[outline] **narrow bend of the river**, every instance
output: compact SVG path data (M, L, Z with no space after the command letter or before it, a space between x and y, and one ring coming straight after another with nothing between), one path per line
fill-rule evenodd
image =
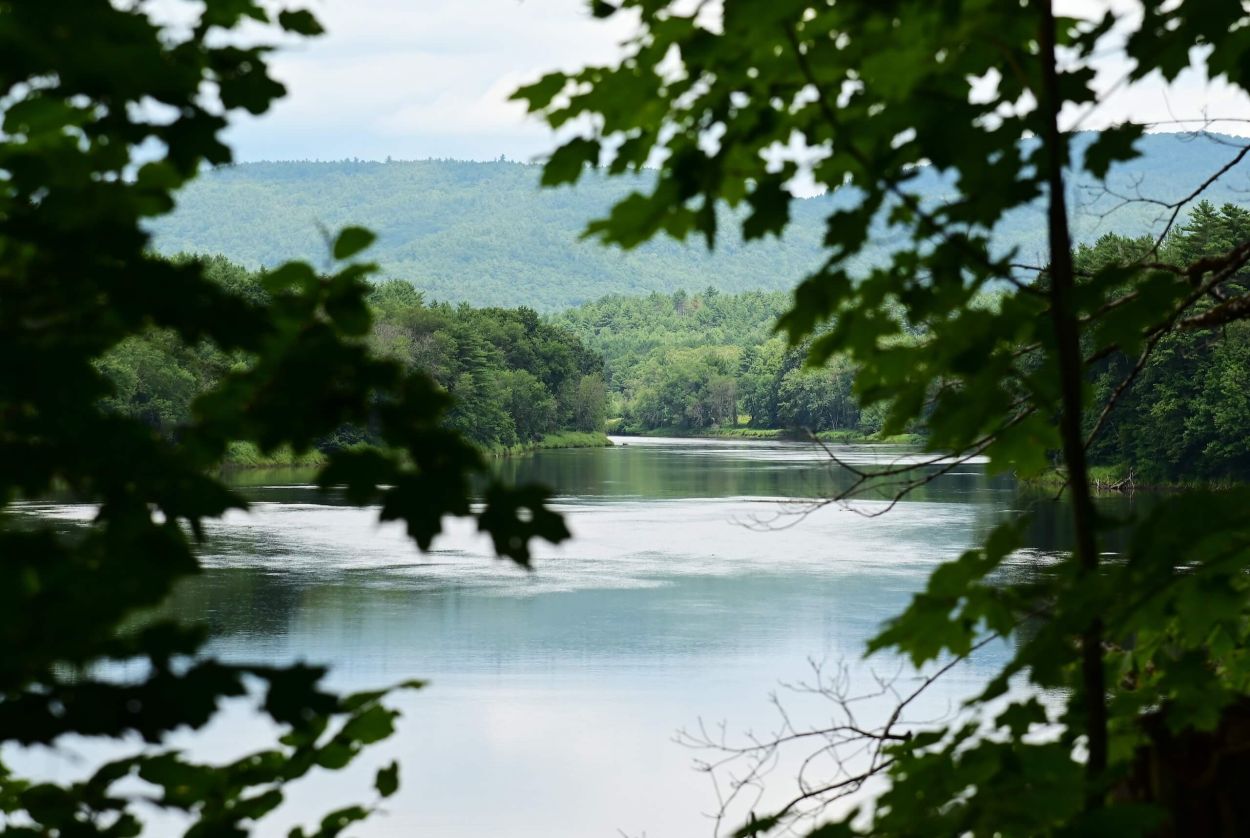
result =
M490 557L489 543L461 522L422 556L396 526L378 526L375 511L343 506L304 483L302 474L245 473L238 479L254 507L213 527L204 559L208 572L180 588L169 608L182 617L212 626L211 652L229 661L275 663L302 660L330 666L332 686L354 691L420 676L430 686L397 700L405 715L395 736L346 773L316 775L295 786L273 825L272 835L341 804L367 798L373 769L387 759L401 759L403 787L379 815L351 834L366 836L672 836L711 835L715 798L707 776L691 769L694 752L673 742L679 728L724 721L730 734L776 726L769 695L784 681L810 680L809 660L849 661L854 680L900 671L888 655L861 661L864 644L886 618L899 611L937 563L976 543L994 524L1025 504L1011 479L987 477L981 464L962 465L875 519L833 504L797 518L781 499L825 496L839 483L822 449L807 444L627 438L613 448L542 452L500 464L509 479L540 481L554 487L575 538L558 548L541 548L529 574ZM240 705L194 741L202 756L231 756L262 745L272 733ZM928 697L925 708L939 715L971 693L1010 651L1000 643L954 670ZM1066 545L1057 509L1043 506L1035 518L1023 563ZM838 456L858 463L910 457L905 448L842 446ZM817 723L823 706L780 692L780 697ZM81 508L42 505L40 513L81 517Z

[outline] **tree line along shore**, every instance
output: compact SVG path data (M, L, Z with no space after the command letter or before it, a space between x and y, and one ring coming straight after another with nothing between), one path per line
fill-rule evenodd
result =
M826 442L920 442L925 431L921 420L901 435L881 437L885 414L856 389L856 367L840 357L814 368L804 363L813 337L793 347L774 325L789 304L788 294L770 291L653 293L633 296L615 294L547 316L528 308L483 308L432 301L408 282L394 279L378 283L368 299L373 323L366 340L375 352L427 373L453 398L445 422L496 457L544 448L606 445L606 434L700 436L752 439L815 439ZM1250 470L1250 331L1243 322L1216 329L1197 329L1169 336L1120 398L1091 454L1108 484L1162 485L1245 481ZM105 402L119 413L140 418L155 432L172 437L193 412L195 398L228 370L249 360L208 345L188 345L172 334L153 330L119 344L100 364L115 387ZM1157 254L1163 263L1187 264L1250 234L1250 212L1235 205L1201 203L1164 243ZM370 443L369 428L348 427L321 441L316 451L264 453L242 443L230 447L227 466L316 465L323 450ZM1075 250L1078 272L1090 275L1106 265L1143 258L1155 242L1150 238L1108 234ZM263 271L251 271L220 256L201 257L210 276L232 292L256 301L264 297ZM1090 370L1088 386L1100 397L1121 380L1136 360L1118 353L1099 360ZM905 323L897 340L915 339L925 326ZM997 300L989 293L981 304L992 308Z

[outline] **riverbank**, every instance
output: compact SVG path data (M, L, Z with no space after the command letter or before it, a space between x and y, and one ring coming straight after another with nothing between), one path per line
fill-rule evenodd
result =
M1201 489L1220 491L1232 489L1245 484L1233 479L1207 480L1202 479L1156 482L1139 480L1131 468L1121 465L1097 465L1089 467L1089 476L1091 487L1096 493L1107 494L1142 492L1170 492ZM1025 486L1049 492L1057 492L1067 485L1067 473L1061 470L1050 470L1038 476L1020 480Z
M612 447L613 444L605 432L562 431L546 435L536 441L510 446L497 446L485 452L492 457L507 457L527 454L542 450Z
M227 469L302 468L316 467L326 463L326 456L322 452L314 450L297 455L288 448L283 448L268 454L262 453L255 444L248 442L233 442L228 445L227 453L222 462L222 467Z
M736 428L711 428L689 429L672 427L638 430L616 429L611 433L622 436L695 438L720 439L744 439L778 441L812 441L812 436L800 431L784 429ZM924 442L924 436L919 434L905 434L883 437L852 430L821 431L814 435L817 441L835 444L895 444L918 445Z
M262 453L254 444L247 442L230 443L226 457L222 461L223 469L315 468L325 464L328 456L316 450L297 455L285 448L268 454ZM541 450L580 448L611 447L612 443L604 432L563 431L546 435L537 441L511 446L496 446L483 451L490 458L502 458L526 454Z

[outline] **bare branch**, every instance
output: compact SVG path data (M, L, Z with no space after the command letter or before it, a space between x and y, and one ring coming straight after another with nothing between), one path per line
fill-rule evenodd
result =
M1190 330L1213 327L1235 321L1250 318L1250 294L1245 294L1226 301L1212 308L1205 311L1180 320L1178 327L1183 330Z
M1160 331L1150 338L1131 371L1119 384L1106 402L1085 442L1087 450L1098 437L1107 420L1123 395L1135 380L1145 366L1153 351L1166 332Z
M918 730L932 729L949 722L951 709L944 716L916 719L907 714L917 700L956 667L1002 635L993 632L923 677L910 689L900 690L903 667L887 677L870 672L875 688L852 694L850 667L843 661L829 674L819 662L809 661L815 677L812 682L782 685L792 693L823 698L832 704L835 718L827 726L799 727L775 694L769 697L779 717L779 726L764 738L746 730L739 741L730 741L722 723L713 732L701 719L695 732L679 731L676 741L695 750L712 752L715 757L696 760L696 768L710 775L717 798L718 810L713 816L718 836L725 822L738 823L746 812L748 825L760 819L759 809L768 775L782 764L788 750L810 743L812 747L789 775L797 789L768 812L767 818L780 818L791 826L816 818L836 801L858 794L869 780L886 772L898 759L888 748L910 741ZM869 725L858 719L859 708L875 709L885 701L893 702L889 713L880 721Z
M1188 195L1171 205L1173 212L1164 229L1156 241L1153 252L1157 251L1174 225L1182 209L1191 202L1199 197L1225 174L1242 161L1250 152L1250 143L1239 149L1232 159L1205 180Z

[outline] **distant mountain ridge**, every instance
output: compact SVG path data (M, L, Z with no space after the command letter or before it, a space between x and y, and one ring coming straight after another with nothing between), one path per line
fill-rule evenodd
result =
M789 289L820 262L824 218L836 195L797 200L792 208L793 224L784 239L744 244L731 231L709 255L700 240L683 243L661 240L627 253L578 239L587 221L600 216L632 186L591 172L574 188L539 190L540 166L520 163L429 160L409 162L263 162L238 164L205 173L180 194L176 212L152 224L158 251L222 254L251 267L270 266L294 257L320 262L327 250L320 230L360 223L380 235L369 255L382 266L384 276L406 279L432 299L500 306L527 305L543 311L562 310L612 293L629 294L713 288L724 291ZM1140 140L1143 157L1113 171L1109 183L1112 193L1171 201L1186 195L1233 158L1237 137L1154 134ZM1075 237L1084 242L1109 231L1138 235L1158 229L1163 209L1156 204L1128 202L1077 183L1071 196ZM1045 234L1040 214L1024 211L1007 218L995 233L1000 246L1020 245L1026 260L1044 252ZM1250 202L1250 163L1242 162L1204 195L1215 202ZM913 185L931 198L946 191L939 177L925 173Z

